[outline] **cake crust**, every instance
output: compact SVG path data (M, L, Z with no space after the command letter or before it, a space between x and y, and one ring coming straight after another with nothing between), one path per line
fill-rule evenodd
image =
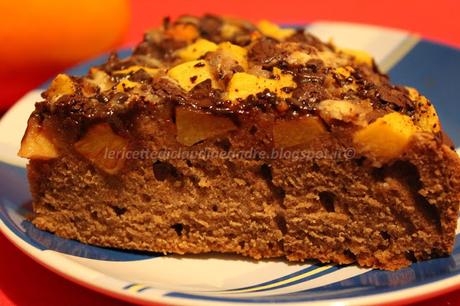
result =
M173 22L166 19L162 28L149 31L130 57L122 60L113 54L104 65L92 68L85 77L58 75L32 113L19 155L30 159L28 171L35 215L33 222L37 227L63 237L101 246L177 254L218 252L239 254L257 259L283 257L295 262L310 259L341 264L357 263L361 266L393 270L417 261L450 254L455 237L460 191L459 158L441 127L433 105L414 89L392 84L378 69L370 56L364 53L341 49L300 30L279 28L267 21L254 25L244 21L214 16L193 17L185 16Z

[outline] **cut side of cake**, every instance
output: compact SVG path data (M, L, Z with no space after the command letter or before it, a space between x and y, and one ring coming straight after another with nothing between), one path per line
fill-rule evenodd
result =
M460 162L451 142L444 133L433 105L415 89L392 84L366 53L341 49L298 29L281 28L265 20L255 25L242 20L207 15L202 17L183 16L174 21L165 18L162 28L149 31L130 57L121 59L114 54L103 65L91 68L86 76L77 77L61 74L55 78L30 116L19 154L29 160L28 171L34 211L33 224L40 229L89 244L123 249L182 254L196 254L213 252L239 254L257 259L283 257L290 261L314 260L392 270L407 266L413 262L447 255L453 250L460 194Z

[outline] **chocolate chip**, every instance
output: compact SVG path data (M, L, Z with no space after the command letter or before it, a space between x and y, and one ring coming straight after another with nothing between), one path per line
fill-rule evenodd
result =
M282 90L282 91L286 93L290 93L295 89L292 87L284 87L280 89Z
M219 99L220 100L222 92L219 90L212 88L212 83L210 79L208 79L198 84L191 90L189 94L191 98L189 102L190 102L197 106L204 107L209 107L215 105Z
M322 42L316 37L309 33L305 33L305 29L298 29L295 34L294 34L286 39L286 41L291 42L297 42L306 44L314 47L320 51L322 51L326 49L326 47L332 47L328 44L325 44Z
M203 37L204 38L215 42L219 42L222 41L222 36L220 35L221 31L221 28L223 24L223 20L217 16L208 14L204 16L199 20L199 22L198 27L200 32Z
M413 104L411 100L404 94L404 89L394 86L388 86L382 85L378 90L378 97L382 102L386 103L391 104L392 109L399 111L407 111L413 109Z
M149 73L147 73L144 69L140 69L134 72L129 76L129 80L136 82L145 83L150 83L152 79L152 78Z
M107 104L109 102L109 98L105 95L101 94L97 94L94 96L100 103Z
M274 65L281 59L282 50L279 50L277 46L278 44L276 40L269 38L262 38L255 43L251 48L248 53L248 59L255 64L258 64L265 67L267 66Z
M116 103L118 104L122 104L128 100L128 95L126 93L122 92L115 93L111 100Z
M320 83L316 82L308 82L302 84L295 89L292 94L292 100L287 100L297 106L301 109L306 110L311 110L315 109L317 103L327 98L326 92L324 88Z
M324 63L322 60L318 59L310 59L305 65L308 70L307 72L310 73L317 73L324 67Z

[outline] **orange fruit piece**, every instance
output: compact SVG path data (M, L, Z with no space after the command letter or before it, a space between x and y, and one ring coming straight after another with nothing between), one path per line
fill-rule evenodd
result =
M198 30L195 25L191 24L177 24L167 29L165 34L169 37L176 40L181 41L190 42L192 41L199 36Z
M3 71L22 72L24 68L30 68L56 66L62 67L67 66L102 53L116 46L123 38L128 28L130 19L130 9L128 0L86 0L72 1L52 0L0 1L0 15L1 19L0 36L2 43L0 50Z
M94 163L100 169L110 174L115 174L124 166L124 151L125 153L129 142L114 132L109 124L105 123L101 123L90 127L85 136L74 144L75 149L82 155Z

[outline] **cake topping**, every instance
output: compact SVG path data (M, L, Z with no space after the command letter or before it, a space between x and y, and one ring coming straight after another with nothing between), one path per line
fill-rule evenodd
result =
M197 41L177 51L177 55L184 61L190 61L198 59L205 55L206 53L215 51L218 47L215 43L212 42L205 39L198 39Z
M413 103L415 110L413 117L415 124L423 130L428 132L439 133L441 130L441 126L435 109L433 105L429 102L427 98L421 95L418 91L413 88L407 87L409 98Z
M295 30L294 29L286 28L281 28L275 24L265 20L259 22L257 26L260 31L265 35L281 41L294 34Z
M176 116L177 138L178 142L186 146L190 146L204 140L236 129L235 125L229 118L198 112L181 107L176 108Z
M51 83L47 91L42 95L46 98L52 103L56 102L59 98L65 95L73 95L76 91L75 85L72 79L68 75L62 74L58 74L54 80Z
M42 110L59 113L76 121L101 119L125 113L136 106L170 103L181 107L180 118L186 108L208 114L213 118L219 118L223 115L249 113L257 110L273 114L278 119L320 116L322 125L296 124L301 129L309 125L314 131L323 130L318 126L342 124L364 129L354 140L373 141L373 126L385 126L390 132L405 127L412 131L412 126L407 124L407 117L418 130L438 134L441 128L435 110L427 99L414 90L391 84L386 76L378 71L371 56L364 52L339 48L327 43L323 43L313 36L301 30L283 28L263 20L255 26L245 21L213 16L196 17L184 16L172 22L167 18L162 28L149 31L132 56L122 60L113 54L104 65L91 69L88 75L80 78L58 75L44 95L47 100ZM189 145L201 141L206 133L191 131L189 135L179 118L180 141ZM287 146L298 141L281 133L276 142ZM379 120L383 115L399 113L402 117L395 115ZM231 125L223 122L225 129L229 130ZM372 151L370 144L366 144L366 151ZM388 152L375 155L386 156L392 155ZM405 143L399 138L394 143ZM215 122L210 119L202 119L206 122ZM279 139L292 139L285 142Z
M260 77L247 73L241 72L234 74L227 87L228 99L236 103L247 98L248 96L252 95L257 96L258 93L261 93L267 90L275 94L277 97L284 98L290 97L292 90L297 86L293 79L292 75L287 73L283 73L280 69L275 67L273 70L273 74L271 78L266 78Z
M127 150L128 144L127 140L120 136L114 133L114 132L108 123L100 123L89 128L84 137L74 144L75 150L95 164L100 169L110 174L115 174L123 167L124 161L123 152Z
M353 140L359 151L367 156L372 157L374 161L378 161L378 163L383 163L399 156L408 144L413 134L416 132L417 128L408 116L394 112L379 118L371 124L355 133Z
M372 107L368 101L355 102L351 101L337 100L322 100L318 105L319 114L322 119L331 124L336 120L348 123L352 123L359 126L366 126L368 122L367 115L372 111Z
M59 156L58 150L54 144L51 136L48 130L42 124L37 116L32 116L29 120L27 129L21 143L21 147L18 153L19 156L24 158L33 159L46 160L55 158Z
M274 145L278 148L287 148L302 145L307 145L314 141L321 141L322 137L327 136L327 131L320 119L317 117L306 116L298 119L288 120L279 120L274 123L273 133Z
M214 78L209 65L206 61L202 60L195 61L191 61L180 64L170 69L167 74L168 76L177 82L180 87L187 91L189 91L198 84L202 82L207 80L211 80L214 88L216 86Z

